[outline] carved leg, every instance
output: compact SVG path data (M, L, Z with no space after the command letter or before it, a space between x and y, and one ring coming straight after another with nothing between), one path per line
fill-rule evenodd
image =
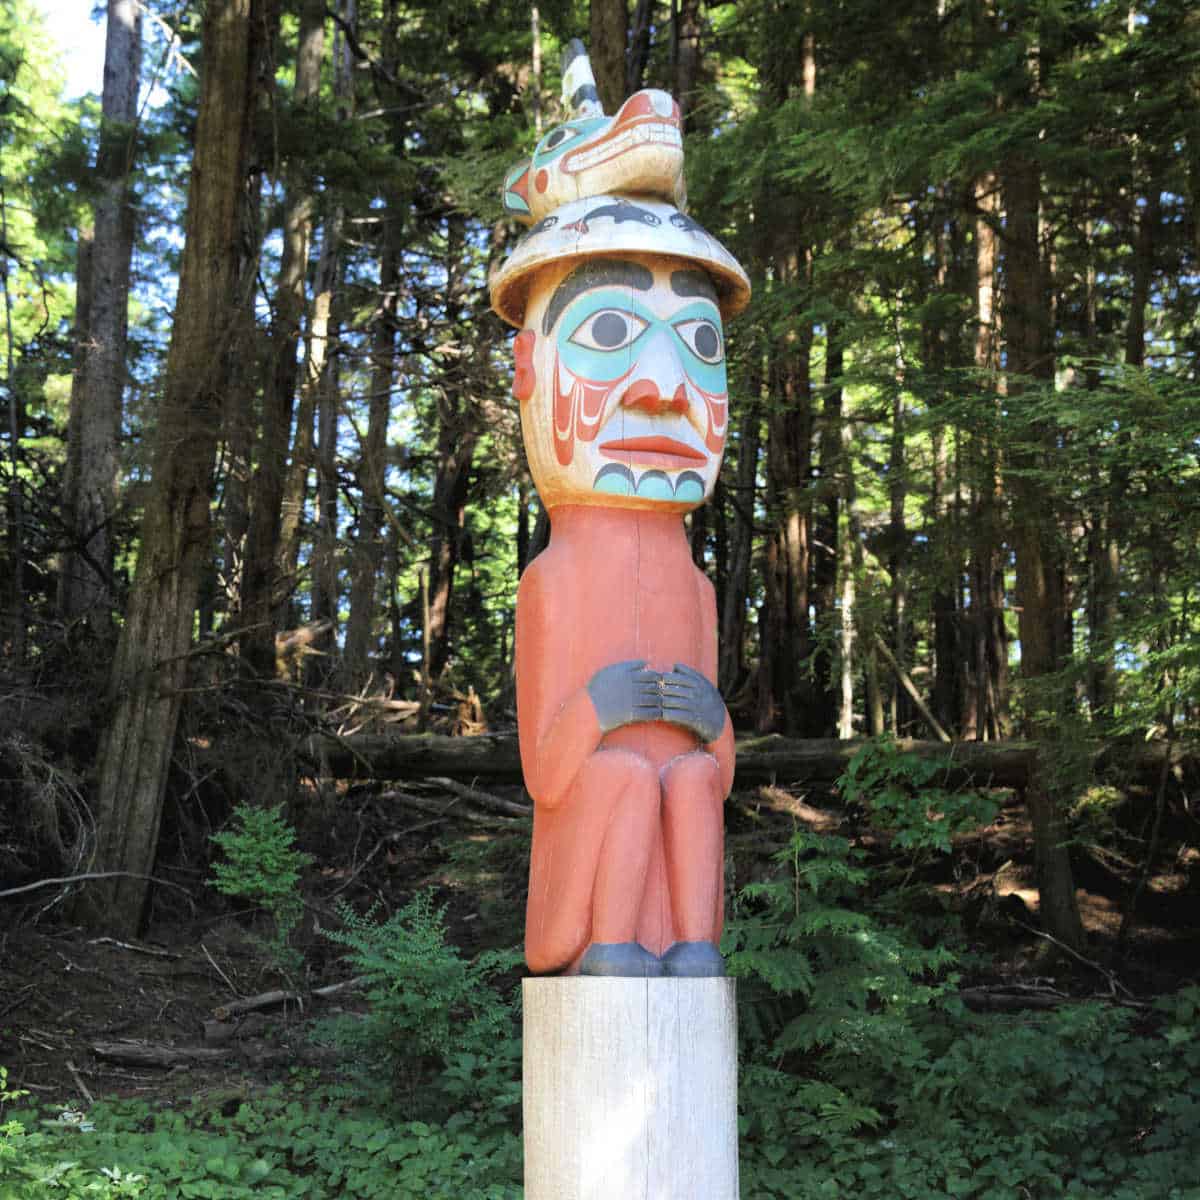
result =
M673 759L663 771L663 839L677 942L662 959L670 975L718 975L724 972L716 947L723 923L723 798L717 759L704 752L696 752Z
M536 811L526 928L526 959L533 971L541 973L565 969L591 943L632 943L661 806L660 782L656 770L641 756L624 750L600 750L587 759L565 803L555 811Z

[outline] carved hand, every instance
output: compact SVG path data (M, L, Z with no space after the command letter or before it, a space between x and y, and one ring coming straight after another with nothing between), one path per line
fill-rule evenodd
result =
M587 686L602 732L607 733L619 727L640 722L649 722L663 719L663 696L659 686L660 676L652 670L646 668L646 660L628 660L604 667L595 673Z
M726 719L726 709L718 689L700 672L684 664L676 663L672 671L662 675L663 694L661 719L687 728L694 732L703 744L711 743L721 735Z

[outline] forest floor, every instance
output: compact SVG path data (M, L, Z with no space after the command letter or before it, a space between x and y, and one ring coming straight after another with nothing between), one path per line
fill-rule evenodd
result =
M161 1104L191 1102L220 1107L300 1068L336 1074L336 1053L310 1037L315 1022L339 1012L362 1010L365 1002L352 988L315 998L313 991L350 978L337 946L319 934L337 920L329 897L349 879L341 896L361 910L377 900L390 913L422 887L432 887L445 904L452 940L468 951L514 945L520 940L527 838L523 832L456 831L433 836L426 822L395 838L383 827L370 831L387 840L387 849L354 875L362 860L325 858L339 842L333 830L305 829L304 842L317 859L306 885L303 997L233 1015L237 1000L290 986L272 971L246 915L235 916L212 890L198 887L199 911L158 903L145 936L128 942L97 936L58 921L55 909L34 921L35 907L8 913L9 926L0 933L0 1062L9 1069L9 1085L27 1089L41 1102L83 1106L93 1097L136 1097ZM1200 979L1200 851L1165 838L1124 939L1119 931L1141 869L1139 861L1111 849L1077 843L1073 855L1088 948L1082 960L1058 953L1038 932L1030 829L1022 808L1010 797L991 826L956 840L954 852L915 870L907 882L918 882L931 910L960 912L970 940L970 960L961 985L973 1008L1047 1007L1085 997L1137 1004ZM737 794L730 801L727 841L736 874L754 878L796 823L849 837L879 864L889 859L887 840L857 825L841 811L778 787ZM123 1051L158 1054L157 1064L120 1061Z

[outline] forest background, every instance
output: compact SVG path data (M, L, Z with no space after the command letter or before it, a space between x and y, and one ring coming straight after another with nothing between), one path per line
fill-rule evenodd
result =
M301 805L304 781L332 776L340 752L380 775L380 746L404 733L484 734L513 728L513 611L519 574L549 532L523 461L506 328L488 311L486 278L517 236L498 205L502 175L558 118L558 54L570 36L584 35L608 112L639 86L666 87L684 107L690 212L743 262L756 289L751 309L728 329L733 416L715 500L689 518L693 555L718 589L721 688L740 733L843 741L865 735L1020 745L1020 791L1032 827L1040 924L1067 951L1085 951L1066 825L1100 760L1153 774L1135 818L1154 849L1166 807L1188 820L1187 765L1200 711L1200 418L1197 254L1200 250L1200 14L1185 0L1117 4L1099 0L738 0L549 0L536 6L492 0L218 0L175 7L109 0L103 94L69 100L45 21L30 0L0 0L0 205L4 434L0 623L4 652L0 878L19 885L53 874L103 873L73 901L76 920L127 937L143 926L161 836L182 865L207 860L209 837L239 804L268 798Z

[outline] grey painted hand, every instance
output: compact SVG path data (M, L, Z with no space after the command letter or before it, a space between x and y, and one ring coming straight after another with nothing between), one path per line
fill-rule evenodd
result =
M726 709L718 689L700 672L684 664L676 663L672 671L662 675L663 692L662 719L689 729L705 744L715 741L723 730L726 718Z
M646 660L628 660L604 667L595 673L587 686L602 732L607 733L622 726L642 722L650 722L663 719L662 706L663 699L658 672L646 668Z

